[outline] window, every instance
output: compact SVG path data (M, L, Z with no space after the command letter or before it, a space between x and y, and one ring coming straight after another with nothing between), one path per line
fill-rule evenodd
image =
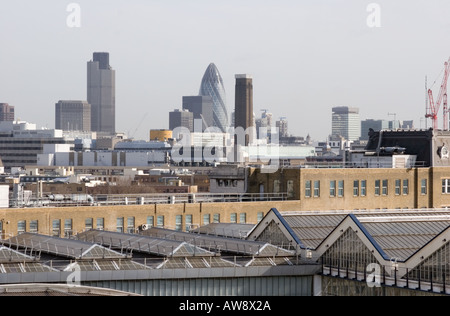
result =
M93 229L93 218L86 218L85 221L85 230L89 230Z
M358 195L359 197L359 180L355 180L353 186L353 196L357 197Z
M443 179L442 182L442 193L445 194L450 194L450 179Z
M286 197L290 198L294 198L294 181L292 180L288 180L287 183L287 192L288 196Z
M320 181L314 181L314 197L320 197Z
M247 216L246 213L241 213L240 216L240 224L246 224L247 220L246 221Z
M230 216L230 223L237 223L237 213L231 213Z
M164 228L165 223L164 225L164 223L165 219L164 221L164 217L163 215L159 215L157 218L157 227L160 228Z
M338 183L338 197L343 197L344 195L344 181L342 180L341 179Z
M191 230L193 221L193 215L186 215L185 220L185 229L188 233Z
M280 185L281 181L279 180L274 180L273 194L274 193L280 193Z
M264 212L258 212L257 215L257 219L258 223L262 221L264 217Z
M176 215L176 219L175 228L176 231L181 231L182 229L182 220L183 216L181 215Z
M335 197L336 195L336 182L337 181L333 180L331 181L330 182L330 197Z
M213 219L213 223L220 223L220 215L221 214L217 213L215 215L214 213Z
M398 179L396 180L395 181L395 195L400 195L401 189L401 181L402 180Z
M422 179L421 182L421 193L422 195L426 195L427 193L427 179Z
M203 224L204 226L210 224L210 214L205 214L203 217Z
M72 228L73 226L72 219L65 219L64 224L64 237L66 238L70 238L72 236L73 232Z
M135 217L128 217L127 220L127 233L134 233L135 231Z
M30 233L38 233L38 220L33 220L31 221L30 222ZM1 228L0 230L1 232Z
M116 232L123 233L124 231L124 219L122 216L121 218L117 218L116 223Z
M361 180L361 196L366 196L367 194L367 181L365 180Z
M18 221L18 226L17 230L19 235L26 232L26 221L24 220L20 220L22 221Z
M403 195L408 195L409 193L409 181L408 179L404 179L403 182Z
M96 229L99 230L104 230L104 218L97 218L96 223Z
M380 195L380 187L381 181L379 180L375 180L375 195L378 196Z
M382 183L382 194L386 196L388 195L388 180L383 180Z
M54 237L58 237L60 236L61 228L61 220L57 219L52 221L52 236Z
M147 225L149 225L149 227L154 227L154 216L147 216Z
M310 198L311 196L311 186L312 182L310 181L306 181L305 188L305 196L306 198Z

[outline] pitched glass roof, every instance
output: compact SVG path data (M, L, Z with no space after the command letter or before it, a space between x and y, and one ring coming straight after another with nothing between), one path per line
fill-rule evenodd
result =
M147 236L152 236L173 240L184 241L210 251L221 252L226 252L236 254L252 256L266 256L270 257L277 256L292 256L293 252L262 242L253 241L215 236L199 234L187 233L158 228L153 227L141 233Z
M113 232L95 230L91 230L78 234L77 238L88 242L97 243L106 246L118 249L127 249L161 256L172 257L184 257L199 256L201 257L214 256L214 253L183 241L172 240L168 240L150 236L136 235Z
M113 259L127 258L125 255L98 245L81 241L80 240L66 239L29 233L24 233L3 242L11 247L19 247L31 249L45 253L75 259L106 259L104 258Z

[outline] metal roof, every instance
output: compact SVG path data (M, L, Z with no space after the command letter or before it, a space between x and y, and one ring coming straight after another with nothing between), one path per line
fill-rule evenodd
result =
M405 261L416 252L423 247L443 231L450 227L450 217L444 216L432 216L422 214L415 216L408 216L388 218L381 217L377 218L368 218L358 217L358 219L368 232L381 248L385 254L400 261Z
M316 249L319 245L349 214L353 214L367 229L374 239L379 241L381 247L385 246L386 251L393 251L392 255L397 258L403 257L412 251L417 250L420 245L424 245L428 241L450 225L450 211L444 210L365 210L363 211L340 211L318 212L292 212L280 213L283 219L290 229L302 243L305 248Z

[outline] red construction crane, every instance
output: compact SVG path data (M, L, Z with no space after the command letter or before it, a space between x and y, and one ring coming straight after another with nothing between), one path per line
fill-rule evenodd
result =
M443 101L443 119L444 121L443 126L443 130L448 130L449 124L449 113L447 99L447 86L448 80L450 73L450 57L449 61L445 63L444 77L442 82L440 91L439 96L436 103L434 101L433 92L430 88L428 91L429 100L429 104L427 110L426 118L431 118L433 122L433 129L438 130L438 114Z

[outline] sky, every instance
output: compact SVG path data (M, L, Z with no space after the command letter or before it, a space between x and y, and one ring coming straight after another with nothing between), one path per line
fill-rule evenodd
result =
M203 73L212 61L216 64L224 80L229 114L234 110L234 74L253 74L255 115L259 116L263 108L272 112L275 118L288 117L290 134L324 140L331 132L331 118L332 106L360 107L361 119L393 119L393 113L400 120L414 120L417 128L425 127L425 76L436 96L439 92L444 66L450 55L450 1L446 0L370 0L128 0L74 0L4 1L0 5L0 101L16 107L16 118L34 123L41 127L54 128L55 104L60 100L86 100L87 64L94 52L110 52L110 64L116 71L116 100L117 130L137 139L148 139L149 129L169 128L169 111L182 107L182 97L198 94ZM77 4L80 11L67 11L71 3ZM66 21L79 22L73 28Z

